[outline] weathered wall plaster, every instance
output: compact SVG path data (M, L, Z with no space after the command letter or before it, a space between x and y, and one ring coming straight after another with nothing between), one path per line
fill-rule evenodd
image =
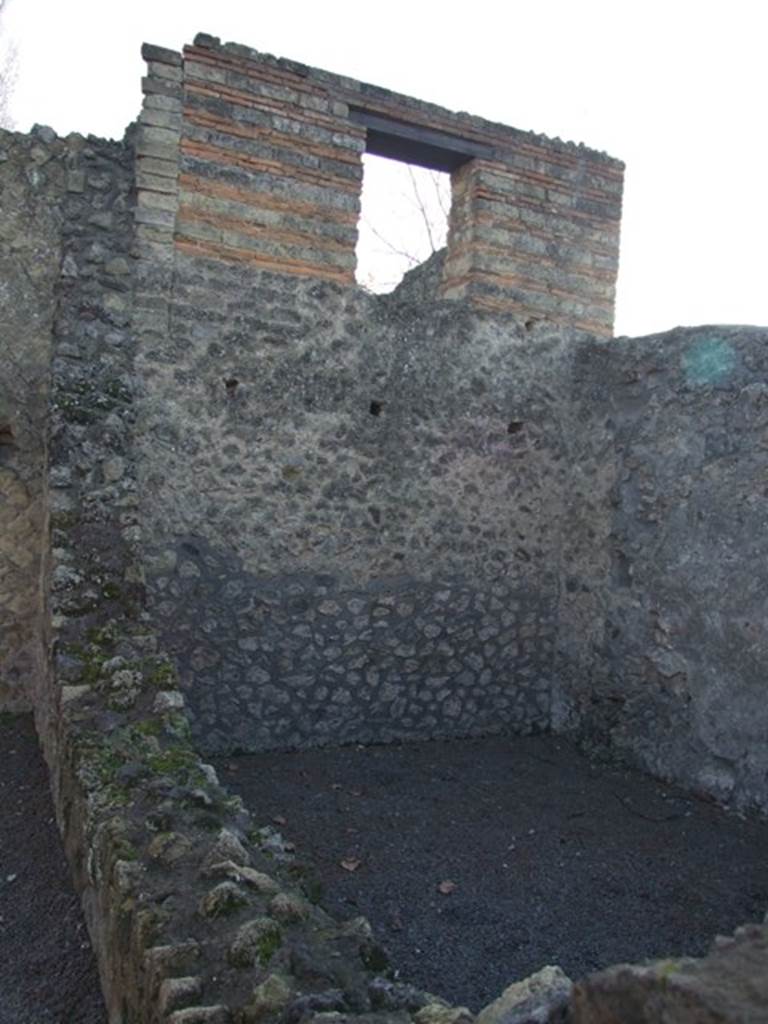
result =
M583 347L576 358L574 400L573 485L566 492L572 528L565 537L565 582L558 640L564 655L558 675L570 694L580 726L593 743L627 753L651 771L740 804L766 804L768 709L765 699L766 633L766 459L768 452L768 366L765 329L704 327Z

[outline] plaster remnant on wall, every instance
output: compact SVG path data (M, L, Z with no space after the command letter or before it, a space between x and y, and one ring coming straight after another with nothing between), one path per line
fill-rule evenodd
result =
M715 337L707 337L697 342L684 352L682 360L688 383L693 386L710 386L724 383L735 367L736 354L732 346L725 340Z

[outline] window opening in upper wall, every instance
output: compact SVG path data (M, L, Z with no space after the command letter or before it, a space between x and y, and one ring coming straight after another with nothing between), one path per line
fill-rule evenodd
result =
M390 292L395 289L406 273L427 260L446 245L451 197L450 174L367 153L363 157L363 180L358 238L356 279L362 287L379 294Z

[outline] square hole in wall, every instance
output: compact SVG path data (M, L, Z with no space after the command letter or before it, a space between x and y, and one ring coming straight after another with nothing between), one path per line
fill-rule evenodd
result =
M363 157L364 170L358 242L356 279L361 286L375 293L387 293L395 288L407 272L422 263L446 244L451 197L451 182L449 173L433 170L366 153Z

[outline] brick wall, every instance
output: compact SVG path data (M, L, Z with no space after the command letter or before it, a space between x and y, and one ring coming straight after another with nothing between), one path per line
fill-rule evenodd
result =
M443 298L468 300L483 309L580 328L609 337L611 333L617 268L623 165L601 153L448 110L380 88L200 35L181 55L149 45L144 51L149 67L139 156L140 222L151 241L171 232L177 252L250 265L253 269L353 285L364 151L391 153L452 171L453 204L441 289Z
M495 161L473 160L454 173L449 245L443 288L444 297L466 298L482 308L571 325L599 335L611 336L618 259L622 180L621 168L613 161L541 138L533 138L504 149Z
M176 227L176 246L180 251L254 264L259 269L353 284L355 263L354 251L362 175L363 129L349 122L347 104L335 99L332 90L290 68L229 52L191 45L184 50L184 114L181 144L180 204Z

